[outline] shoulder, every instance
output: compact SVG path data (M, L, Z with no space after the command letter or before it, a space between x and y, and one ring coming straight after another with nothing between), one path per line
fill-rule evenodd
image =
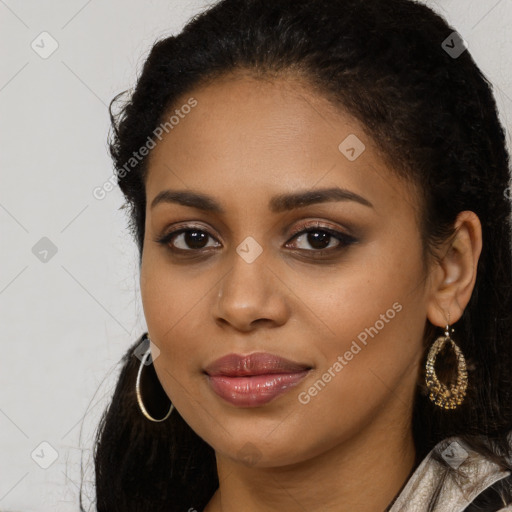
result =
M427 512L430 502L435 503L433 512L449 511L454 512L470 512L474 510L484 510L488 512L512 512L512 502L509 497L512 493L512 470L504 468L482 453L474 450L458 437L451 437L439 442L418 466L393 505L389 512ZM512 449L512 431L507 438ZM512 467L512 460L507 461Z

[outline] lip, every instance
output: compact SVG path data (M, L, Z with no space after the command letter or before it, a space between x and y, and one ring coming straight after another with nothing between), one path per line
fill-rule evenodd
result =
M307 369L312 369L309 365L296 362L270 353L262 352L256 352L245 356L233 353L216 360L205 368L205 372L211 376L217 376L221 375L231 377L250 376L301 372Z
M312 367L308 365L292 361L269 353L259 352L244 356L236 354L229 354L215 361L206 367L204 371L207 375L210 386L217 395L234 405L244 407L256 407L267 403L297 385L308 374Z

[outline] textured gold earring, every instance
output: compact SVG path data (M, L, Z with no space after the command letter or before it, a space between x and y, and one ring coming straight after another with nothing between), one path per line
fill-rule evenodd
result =
M437 338L430 348L426 364L426 384L429 391L429 396L430 400L440 407L446 409L454 409L463 402L465 396L468 383L467 369L465 359L460 349L450 337L450 328L447 324L444 335ZM443 348L447 342L450 343L455 353L457 361L457 376L456 383L448 386L440 382L435 372L434 366L436 357ZM455 329L451 329L452 334Z

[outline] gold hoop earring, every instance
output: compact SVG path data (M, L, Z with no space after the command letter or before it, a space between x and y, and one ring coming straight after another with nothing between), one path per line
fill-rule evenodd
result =
M468 380L466 362L463 353L450 336L450 326L446 325L444 336L438 337L431 347L427 358L426 367L426 374L425 378L430 400L438 406L445 409L454 409L462 403L466 394ZM440 382L435 372L435 359L447 342L451 344L457 359L457 379L455 384L449 387ZM455 329L451 329L452 334Z
M142 372L143 367L153 363L147 363L148 358L151 356L151 349L152 348L148 347L143 356L140 363L137 375L135 387L137 400L140 409L143 415L149 420L153 422L162 422L168 418L174 409L174 405L172 403L167 414L163 418L159 419L154 418L147 410L143 402L140 389L140 384ZM149 337L145 338L150 342Z

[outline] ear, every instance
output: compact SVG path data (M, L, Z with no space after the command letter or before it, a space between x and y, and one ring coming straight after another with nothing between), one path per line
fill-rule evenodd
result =
M460 319L471 297L476 279L478 261L482 246L482 233L480 220L473 211L462 211L457 217L455 224L455 234L440 250L439 261L435 262L431 268L430 281L431 287L427 310L427 317L432 324L443 328L448 324L453 324Z

